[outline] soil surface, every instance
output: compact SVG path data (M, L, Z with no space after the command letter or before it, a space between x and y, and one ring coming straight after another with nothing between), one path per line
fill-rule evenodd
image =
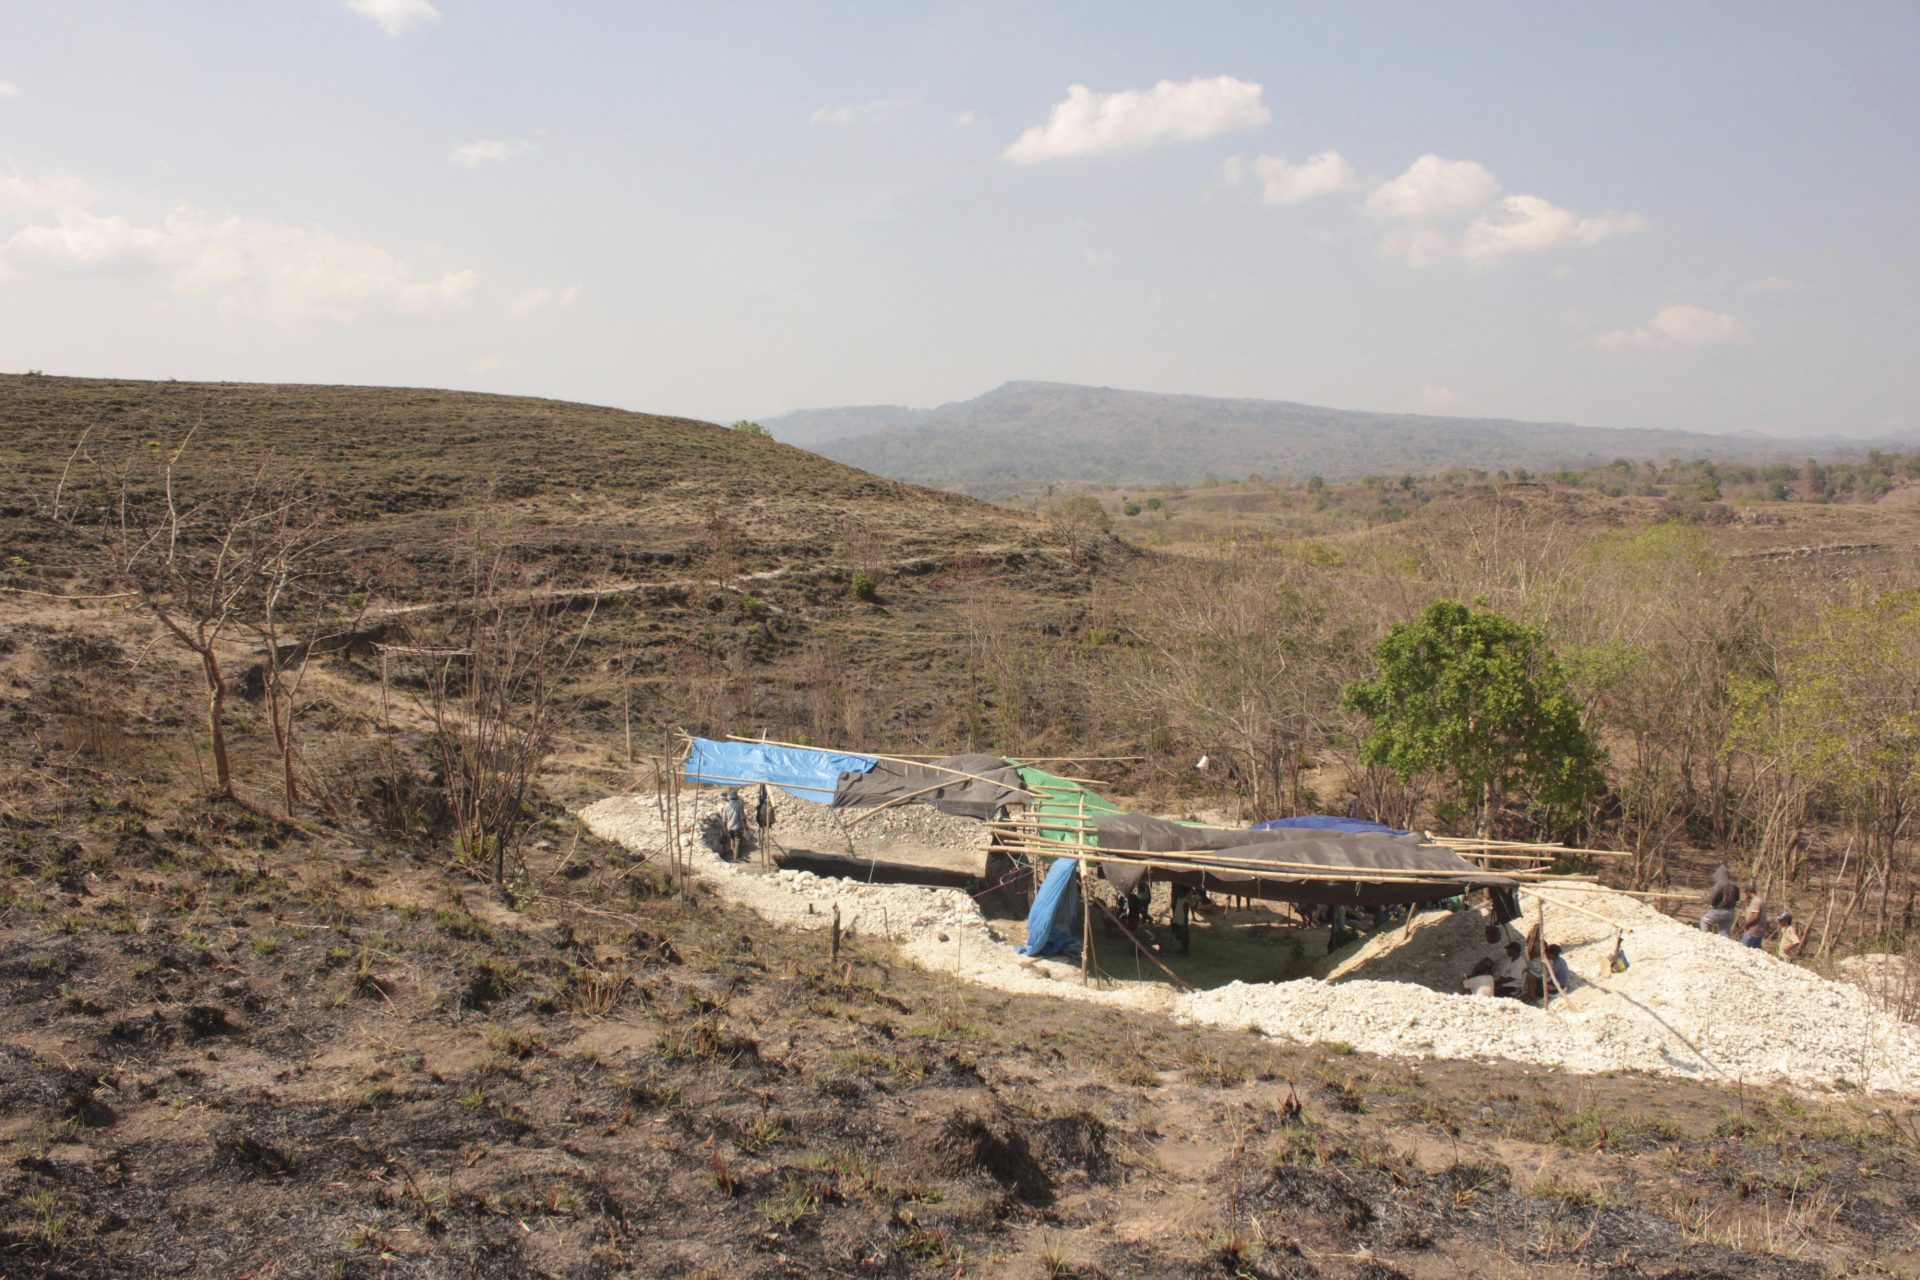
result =
M694 886L691 898L669 890L649 860L560 827L540 841L513 906L434 862L298 830L225 804L161 813L122 798L69 829L10 828L0 943L0 1271L10 1276L1421 1276L1805 1277L1845 1273L1913 1274L1920 1132L1905 1105L1666 1081L1381 1058L1333 1046L1299 1047L1103 1004L999 992L928 970L864 927L841 939L776 927Z

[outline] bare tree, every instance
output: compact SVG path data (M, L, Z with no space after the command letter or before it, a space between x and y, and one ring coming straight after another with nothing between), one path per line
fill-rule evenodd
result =
M303 705L300 695L313 657L324 645L354 635L366 613L372 569L363 560L343 583L318 557L330 541L328 512L301 502L286 507L273 547L262 568L258 608L246 621L263 648L259 670L263 701L280 762L284 811L291 818L299 801L297 732Z
M1138 719L1190 749L1230 762L1257 817L1271 816L1302 801L1302 779L1314 749L1330 739L1342 679L1357 673L1360 650L1331 611L1323 588L1294 564L1249 550L1235 557L1180 566L1141 588L1129 588L1128 644L1116 648L1112 658L1115 690Z
M424 701L459 850L466 859L488 863L495 884L505 885L507 862L529 818L534 785L574 705L566 684L593 621L594 606L576 628L561 600L535 592L507 550L476 545L470 562L468 592L445 647L411 651L430 664Z
M1078 562L1099 537L1111 531L1111 516L1093 495L1082 494L1065 499L1051 512L1051 521L1055 531L1065 545L1070 559Z
M225 725L226 683L222 654L232 632L261 614L277 572L294 570L324 533L316 497L303 475L278 473L270 456L244 472L197 477L190 495L180 477L180 462L195 438L191 429L159 466L157 475L144 474L140 454L120 461L117 467L89 453L86 434L77 442L41 515L82 550L82 568L113 588L112 594L132 598L158 623L164 635L194 657L206 692L206 725L218 794L234 795Z

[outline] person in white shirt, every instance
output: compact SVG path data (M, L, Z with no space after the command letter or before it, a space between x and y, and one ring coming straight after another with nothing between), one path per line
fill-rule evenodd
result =
M1491 959L1483 959L1477 963L1472 971L1461 983L1460 992L1465 995L1493 997L1496 993L1495 961Z

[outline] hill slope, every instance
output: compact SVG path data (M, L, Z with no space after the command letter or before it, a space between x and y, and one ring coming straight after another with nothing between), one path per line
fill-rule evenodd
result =
M888 476L994 498L1053 482L1113 486L1200 482L1202 478L1321 474L1333 479L1369 473L1432 472L1451 467L1546 469L1613 459L1805 457L1809 443L1669 431L1616 429L1489 419L1364 412L1274 401L1163 394L1038 382L1012 382L977 398L891 420L884 406L852 410L812 410L768 420L775 436L800 441L834 424L855 428L817 446L827 456Z
M541 588L603 603L590 655L599 671L622 671L640 710L697 731L796 717L819 736L845 739L882 725L899 741L948 740L967 693L943 675L980 609L1013 634L1071 626L1090 575L1069 561L1041 520L871 475L796 448L706 423L547 400L413 389L159 382L0 376L0 588L76 590L71 548L29 513L50 494L77 438L110 467L127 460L151 483L165 452L194 430L180 467L185 495L271 455L280 466L311 471L336 507L340 546L382 566L372 614L414 617L465 592L463 569L477 532L510 541ZM865 599L851 589L855 572L872 577L878 592ZM25 607L20 597L0 596L0 621Z
M509 510L525 546L563 556L600 551L612 572L686 553L709 535L716 514L738 526L752 553L762 558L798 551L815 552L845 529L881 539L893 553L952 549L952 542L1006 537L1017 519L975 503L869 475L809 453L708 423L550 400L423 389L109 380L0 375L0 462L31 482L50 483L84 429L90 449L104 456L174 445L192 428L196 440L181 461L186 478L224 473L270 454L283 464L312 471L361 534L381 545L413 542L459 528L481 505Z

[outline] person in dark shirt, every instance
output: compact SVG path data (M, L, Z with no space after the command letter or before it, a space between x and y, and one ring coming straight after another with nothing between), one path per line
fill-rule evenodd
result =
M1700 920L1700 930L1732 937L1735 914L1741 899L1741 889L1724 863L1715 869L1709 893L1709 907Z
M1547 965L1550 978L1549 990L1555 995L1563 994L1571 988L1572 978L1569 967L1563 956L1561 947L1557 944L1549 944L1546 948Z
M770 859L771 832L776 816L776 812L765 783L760 783L753 812L756 833L755 846L759 851L762 864L766 865Z

